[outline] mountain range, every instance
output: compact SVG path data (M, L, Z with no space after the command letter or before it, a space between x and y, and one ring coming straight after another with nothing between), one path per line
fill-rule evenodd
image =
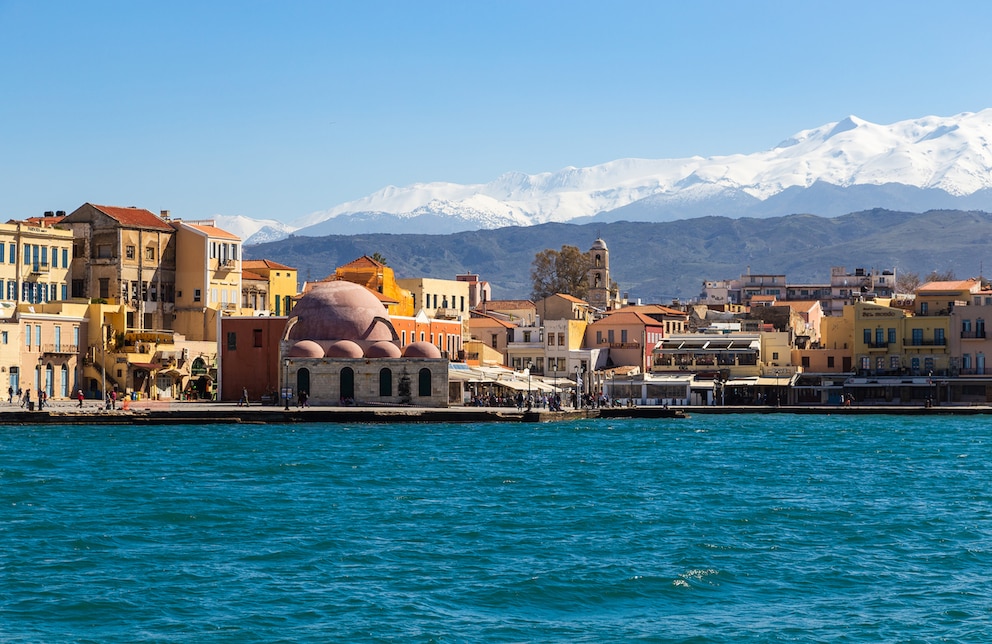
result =
M405 233L449 234L463 231L546 224L630 221L663 222L711 216L762 218L807 213L829 217L875 208L919 212L930 209L992 210L992 108L948 117L931 116L882 126L852 116L792 135L768 150L749 154L675 159L622 159L595 166L535 174L509 172L485 184L424 183L401 187L389 186L363 198L301 217L291 224L238 217L217 216L218 225L242 237L250 245L288 236L319 236L332 234Z
M585 251L601 236L610 249L611 277L633 302L669 303L672 299L691 300L701 293L703 280L736 278L747 272L785 274L790 283L829 284L831 267L889 269L926 275L932 271L951 272L962 278L981 275L985 256L992 248L992 215L980 211L936 210L919 213L874 209L830 218L810 215L758 218L703 217L673 222L639 222L553 223L461 232L448 235L410 234L364 234L315 237L296 236L245 248L246 257L271 259L298 268L301 282L321 279L334 273L335 268L359 257L379 253L399 277L429 277L453 280L458 273L475 273L492 285L494 299L528 298L531 291L530 269L537 252L567 244Z

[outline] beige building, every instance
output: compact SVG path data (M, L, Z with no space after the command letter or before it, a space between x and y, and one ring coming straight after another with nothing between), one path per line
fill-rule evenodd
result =
M73 235L73 251L70 266L71 281L70 296L74 298L99 299L109 303L120 303L128 306L127 327L135 329L169 329L173 327L176 290L176 246L175 231L167 219L167 210L161 218L147 210L133 207L102 206L86 203L61 220L61 226L69 228Z
M175 318L174 329L192 341L215 341L217 337L217 314L239 314L242 297L241 270L241 240L236 236L215 226L213 221L187 221L178 220L171 223L176 232L176 265Z

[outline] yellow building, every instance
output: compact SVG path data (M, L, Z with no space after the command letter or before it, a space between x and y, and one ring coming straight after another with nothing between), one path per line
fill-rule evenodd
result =
M266 259L250 260L242 260L243 283L242 308L252 310L266 310L277 316L289 315L296 297L299 293L298 274L296 269ZM259 283L249 285L246 276L250 272L253 280Z
M915 311L917 315L948 315L955 306L972 303L973 295L981 291L981 280L974 278L965 280L929 282L921 286L916 290Z
M387 310L390 316L400 316L413 317L416 313L412 294L398 284L392 268L368 256L363 256L336 269L334 279L347 281L361 285L384 296L395 303L388 304Z
M73 241L72 231L24 222L11 221L0 225L0 299L13 302L34 304L57 300L69 299L69 271Z
M241 274L241 240L236 236L215 226L213 221L188 221L176 220L171 223L176 232L176 276L174 329L191 341L217 341L217 314L239 314L242 297Z
M861 375L881 376L946 374L949 366L948 336L950 321L949 315L912 315L901 309L882 306L864 302L844 307L844 317L851 317L854 329L853 342L854 369Z

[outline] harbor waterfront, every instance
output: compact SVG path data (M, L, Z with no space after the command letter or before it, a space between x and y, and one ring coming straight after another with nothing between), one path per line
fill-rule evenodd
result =
M40 411L28 411L15 405L0 408L0 423L37 425L46 424L82 425L91 424L153 425L159 424L316 423L473 423L507 422L528 423L563 422L586 419L677 419L694 414L715 414L880 415L940 416L949 415L992 415L992 405L947 405L943 406L871 405L720 406L716 405L667 407L659 406L566 408L558 413L544 409L518 410L514 407L483 407L461 406L438 408L403 406L309 406L305 408L261 405L245 406L221 402L174 402L146 401L129 404L127 409L108 410L90 401L81 409L73 403L59 401Z
M684 418L570 419L552 423L216 423L207 428L197 424L0 424L0 539L0 633L4 642L312 642L931 641L986 642L992 581L992 430L984 416L854 414L690 414Z

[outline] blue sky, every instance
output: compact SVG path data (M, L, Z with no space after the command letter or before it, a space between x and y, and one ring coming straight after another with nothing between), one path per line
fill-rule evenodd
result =
M992 107L992 3L982 2L621 1L309 2L292 1L189 2L0 0L0 220L37 215L46 210L72 210L85 202L139 206L189 219L235 214L288 221L394 185L433 181L484 183L509 170L532 173L592 165L626 157L664 158L758 152L797 132L854 115L880 124L930 115L945 116Z

